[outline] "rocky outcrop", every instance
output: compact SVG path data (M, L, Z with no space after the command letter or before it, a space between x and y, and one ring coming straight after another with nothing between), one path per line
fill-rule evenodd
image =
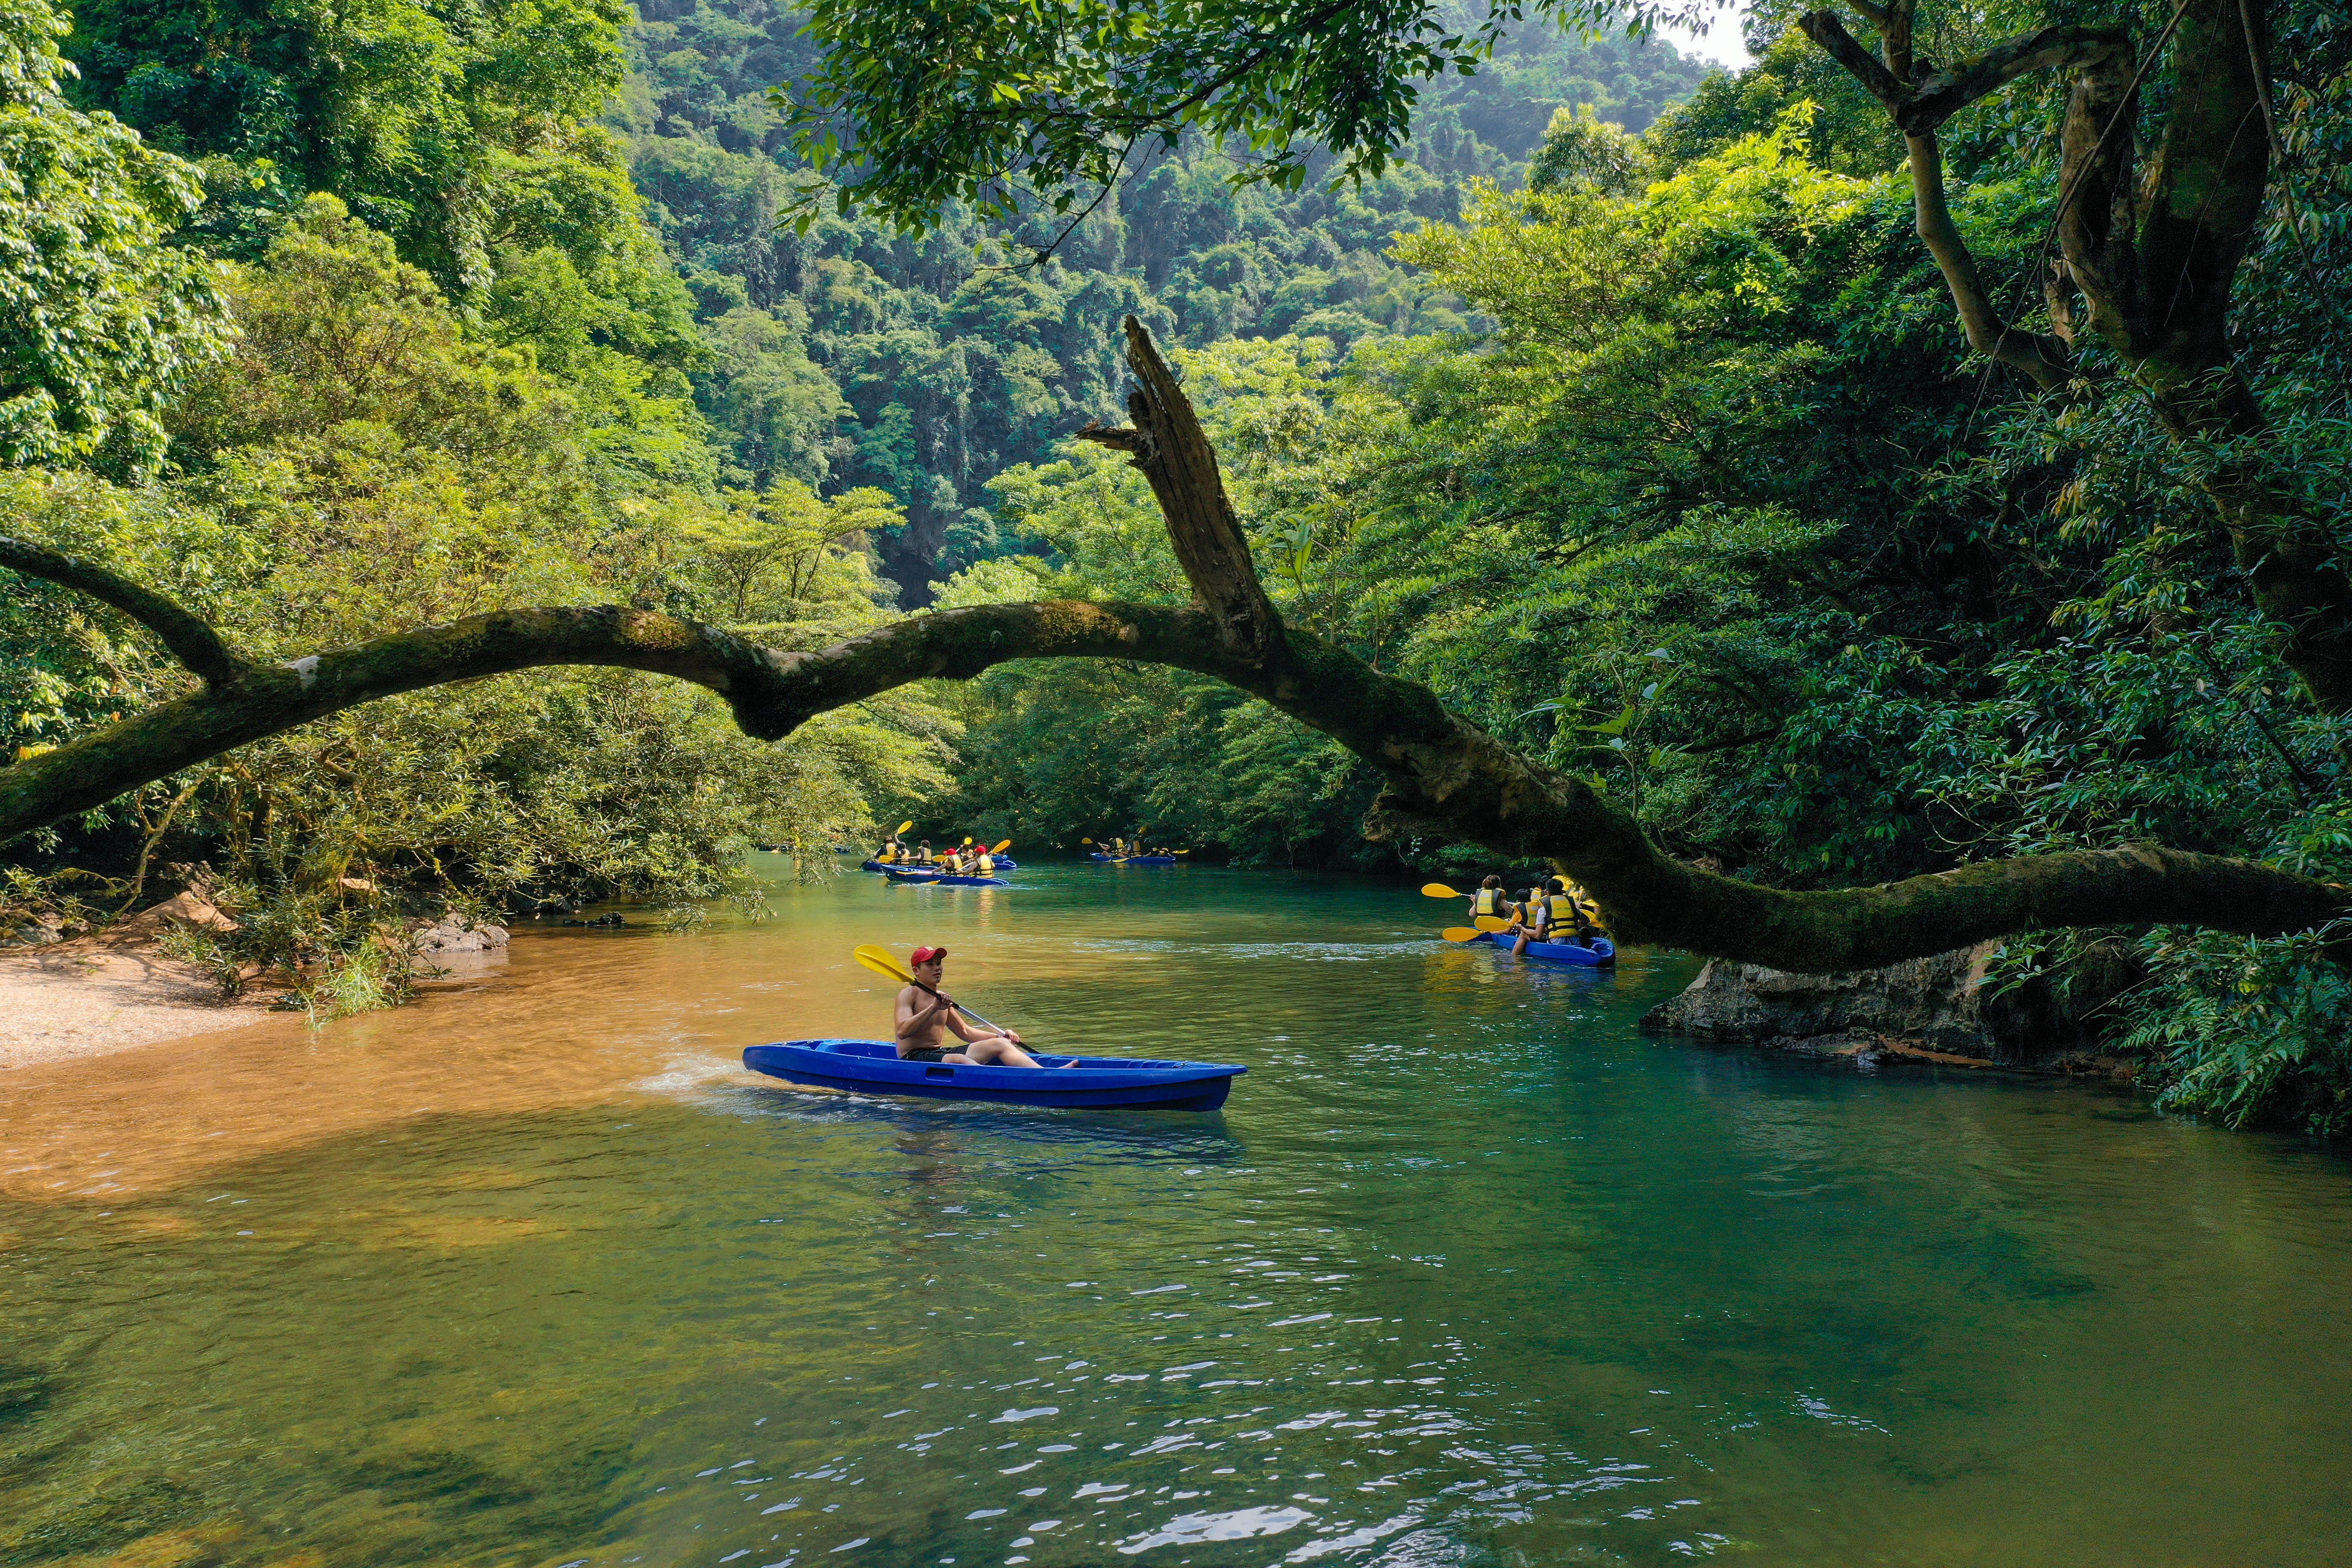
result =
M448 954L486 952L508 946L511 936L507 928L452 913L417 931L412 939L413 950L421 955Z
M2006 987L1988 984L1988 969L2000 944L1988 942L1878 969L1823 975L1796 973L1719 960L1711 961L1689 987L1643 1017L1643 1029L1864 1061L1882 1054L1971 1065L2039 1068L2065 1065L2096 1044L2101 1013L2139 977L2137 966L2123 943L2098 944L2060 972Z

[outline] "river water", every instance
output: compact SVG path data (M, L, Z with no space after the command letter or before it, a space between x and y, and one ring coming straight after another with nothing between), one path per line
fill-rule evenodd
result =
M1079 1564L1910 1564L2149 1568L2341 1564L2352 1520L2352 1179L2338 1153L2154 1115L2127 1096L2045 1082L1838 1070L1640 1037L1633 1020L1691 977L1691 960L1637 952L1607 976L1433 942L1444 906L1360 880L1183 869L1033 867L1007 890L890 889L862 874L794 889L769 857L777 916L702 929L525 931L493 979L313 1034L293 1022L0 1075L0 1564L328 1565ZM854 943L947 942L951 989L1053 1048L1244 1061L1252 1068L1222 1113L1066 1112L914 1103L796 1091L733 1066L743 1044L886 1028L888 986L848 961Z

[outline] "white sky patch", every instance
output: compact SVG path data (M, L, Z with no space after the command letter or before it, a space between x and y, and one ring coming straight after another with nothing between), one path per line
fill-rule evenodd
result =
M1660 27L1659 33L1673 43L1685 57L1694 57L1736 70L1753 63L1741 33L1745 21L1745 6L1728 6L1710 12L1704 32L1675 26Z

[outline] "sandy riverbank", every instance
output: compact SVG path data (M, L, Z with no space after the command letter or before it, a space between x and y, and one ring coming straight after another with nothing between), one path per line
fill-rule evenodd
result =
M201 972L147 949L104 947L79 943L0 954L0 1069L106 1053L171 1038L238 1027L266 1019L275 992L225 1002Z

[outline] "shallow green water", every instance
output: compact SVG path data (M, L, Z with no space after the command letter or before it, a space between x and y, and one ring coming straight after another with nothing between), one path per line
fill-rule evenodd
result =
M113 1553L163 1531L203 1562L345 1564L1648 1564L1717 1556L1759 1564L2327 1564L2346 1560L2352 1185L2341 1158L2290 1141L2221 1133L2081 1088L1832 1070L1640 1037L1632 1022L1696 965L1637 952L1612 976L1533 966L1429 940L1444 907L1349 879L1066 868L1026 868L1009 892L881 888L866 876L782 895L778 921L676 938L639 930L527 936L500 984L397 1014L215 1049L0 1074L0 1565ZM808 1095L727 1070L741 1044L880 1025L887 994L845 950L945 940L953 990L1052 1046L1249 1062L1223 1113L1059 1113Z

